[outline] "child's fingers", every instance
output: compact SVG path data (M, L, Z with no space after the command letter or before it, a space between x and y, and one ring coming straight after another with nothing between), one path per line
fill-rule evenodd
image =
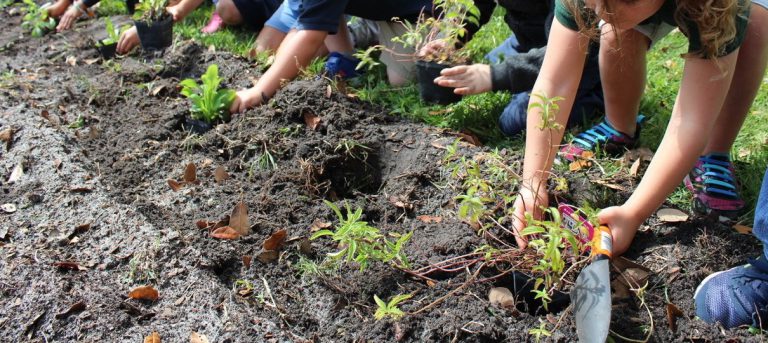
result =
M461 74L466 73L468 69L468 66L458 66L454 67L448 68L442 70L440 74L443 76L455 76Z

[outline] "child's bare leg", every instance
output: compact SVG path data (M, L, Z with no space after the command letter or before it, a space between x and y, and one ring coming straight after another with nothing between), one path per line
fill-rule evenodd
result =
M230 25L238 25L243 22L243 18L239 11L237 7L232 0L219 0L216 6L216 10L219 15L222 19L225 24Z
M54 18L58 18L62 16L68 8L72 2L69 0L57 0L57 1L47 8L47 11L49 16Z
M254 44L254 49L256 53L261 53L266 51L270 51L270 53L276 52L282 42L287 34L270 26L264 26L258 35Z
M745 39L741 46L736 67L730 89L722 110L715 124L713 132L703 155L714 153L729 153L761 85L768 62L768 10L761 6L752 4L750 19Z
M616 130L633 137L637 128L636 119L646 80L646 54L650 41L646 36L636 30L614 31L612 25L606 24L602 28L599 62L601 79L603 87L607 120Z
M328 35L325 40L325 46L329 52L338 52L344 54L350 55L354 52L354 48L351 40L346 22L346 20L343 16L339 21L339 26L336 33L332 35Z

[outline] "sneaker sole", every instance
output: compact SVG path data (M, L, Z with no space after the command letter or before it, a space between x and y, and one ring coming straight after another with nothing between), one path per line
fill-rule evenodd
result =
M697 287L694 293L694 297L692 298L696 299L698 295L699 292L706 283L713 278L719 275L724 273L729 272L738 268L744 267L744 265L740 266L734 267L730 269L717 272L711 274L704 279L702 281Z

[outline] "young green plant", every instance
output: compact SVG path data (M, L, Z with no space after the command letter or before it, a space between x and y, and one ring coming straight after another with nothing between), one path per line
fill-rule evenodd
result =
M49 16L47 10L43 9L32 0L23 0L24 4L26 4L26 12L23 18L22 27L30 32L33 37L42 37L47 32L54 29L56 25L55 20Z
M121 28L115 27L113 23L109 17L104 18L105 23L105 27L107 34L107 38L106 38L96 43L100 46L105 46L115 44L119 41L119 35L127 28L123 27Z
M134 18L139 19L144 19L150 22L157 21L161 19L167 15L165 8L168 2L167 0L141 0L139 4Z
M374 315L375 319L378 320L384 319L385 317L389 317L395 320L402 318L406 314L396 306L400 303L412 297L412 294L398 294L390 299L388 302L385 302L376 295L374 295L374 299L378 307Z
M349 205L345 203L346 211L346 216L342 214L338 206L324 199L325 204L331 208L338 218L339 222L334 231L326 229L317 232L309 238L313 240L325 236L330 236L342 249L327 256L335 261L344 260L358 263L361 271L365 269L371 261L390 263L399 268L408 268L407 258L401 249L412 236L413 232L403 235L392 235L398 238L394 241L388 240L378 229L361 220L362 214L362 209L358 208L353 212Z
M221 82L218 72L218 66L213 64L208 67L206 72L201 76L202 84L198 84L194 79L185 79L180 84L182 87L181 94L190 99L192 103L190 110L192 118L198 120L202 120L209 123L219 120L227 120L229 107L236 96L235 91L228 89L218 89Z

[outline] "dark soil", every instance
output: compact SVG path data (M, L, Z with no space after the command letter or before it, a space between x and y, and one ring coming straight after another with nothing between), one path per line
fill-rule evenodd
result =
M570 310L544 316L492 307L486 298L492 283L471 283L432 307L398 321L374 320L373 294L385 299L397 294L413 293L413 298L402 305L404 312L416 312L464 284L471 275L466 272L436 276L434 285L391 267L375 264L361 273L353 264L324 276L302 275L297 267L302 257L318 262L336 248L329 239L314 240L309 257L298 251L299 242L310 235L313 221L337 221L322 199L364 208L364 219L385 233L415 232L405 251L415 268L472 252L487 242L454 215L457 190L444 186L446 174L440 169L444 149L456 135L388 115L385 110L355 99L320 80L292 82L267 105L238 116L202 135L192 135L183 128L189 105L176 88L180 79L200 76L208 65L216 62L228 87L237 89L249 86L260 70L245 59L209 50L189 41L176 44L162 56L148 61L134 55L105 65L87 41L103 29L98 22L82 23L76 31L32 39L19 27L21 16L5 13L0 21L0 130L13 126L16 132L9 150L1 148L2 192L0 202L16 204L17 212L2 215L0 230L0 336L9 341L51 342L66 341L138 342L155 330L165 342L187 342L192 331L204 334L213 342L384 342L466 342L533 341L527 331L548 320L554 342L576 341ZM706 218L695 218L677 227L650 221L638 235L627 257L653 270L645 298L654 318L650 319L636 297L615 302L612 330L639 340L653 326L652 341L746 341L759 338L742 329L724 331L695 319L692 298L695 287L707 274L736 265L760 252L757 240ZM216 240L195 225L198 220L223 218L240 200L248 204L252 235L233 241ZM263 263L255 258L248 269L242 258L259 254L263 241L278 229L288 229L289 240L275 263ZM199 183L172 192L166 180L180 180L187 163L196 163ZM159 300L150 302L127 299L128 290L148 283L160 292ZM673 332L667 324L665 292L684 313ZM573 193L605 190L571 174ZM232 178L221 183L214 182L213 170L222 165ZM21 164L25 174L14 183L6 183L14 167ZM315 131L304 123L305 114L322 118ZM426 223L416 218L420 215L441 216L441 223ZM485 149L462 145L461 153L470 156ZM75 262L81 271L55 267L54 263ZM267 150L275 164L261 162ZM490 278L495 272L488 268L479 275ZM509 154L510 166L518 159L519 154ZM620 200L628 194L609 192Z

